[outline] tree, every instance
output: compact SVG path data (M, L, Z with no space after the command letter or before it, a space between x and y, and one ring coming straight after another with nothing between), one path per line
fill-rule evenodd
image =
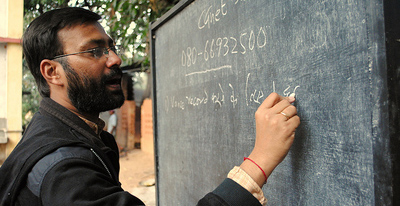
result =
M71 6L82 7L90 10L102 16L102 24L106 31L115 41L118 44L125 48L125 51L121 57L123 61L122 66L131 65L138 65L144 70L149 67L150 63L149 58L149 25L176 4L180 0L24 0L24 23L25 29L32 20L45 12L53 9ZM23 95L23 118L30 110L33 114L37 110L39 102L39 96L34 81L25 65L24 67L23 84L23 90L25 95Z
M125 47L126 52L123 58L124 65L130 65L134 63L139 63L149 66L148 52L149 37L148 39L149 24L154 21L176 4L180 0L93 0L24 0L24 20L26 25L38 16L49 10L57 8L61 8L69 6L74 6L86 8L102 16L104 26L108 34L119 44Z

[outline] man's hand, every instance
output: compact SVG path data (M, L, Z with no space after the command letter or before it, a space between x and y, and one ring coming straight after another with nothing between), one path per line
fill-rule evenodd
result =
M297 115L297 109L290 103L294 102L294 98L292 97L285 98L275 93L271 93L263 102L255 113L256 125L256 140L254 148L252 152L249 156L249 158L259 165L265 173L266 177L268 177L279 163L285 158L293 142L295 135L295 131L300 123L300 119ZM262 187L266 180L261 170L255 164L250 161L244 161L240 167L245 171Z

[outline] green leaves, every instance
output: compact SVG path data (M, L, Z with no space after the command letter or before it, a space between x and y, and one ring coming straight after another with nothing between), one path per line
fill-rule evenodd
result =
M121 45L125 48L126 53L122 56L123 62L123 66L140 63L144 66L149 66L148 60L149 42L148 31L150 22L154 21L176 4L180 0L113 0L109 1L105 0L24 0L25 11L25 25L26 25L39 15L50 10L70 6L82 7L88 9L101 15L105 26L106 32L114 39L116 43Z

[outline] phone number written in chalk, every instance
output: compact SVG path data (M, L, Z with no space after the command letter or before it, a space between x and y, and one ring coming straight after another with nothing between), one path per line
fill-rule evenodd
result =
M196 65L198 58L203 59L207 62L211 59L223 57L230 55L242 54L243 55L250 51L252 51L256 48L261 49L267 45L267 40L266 27L261 27L255 30L251 30L250 32L244 32L239 35L235 37L220 37L208 40L204 44L201 49L194 47L188 47L182 50L181 57L181 65L184 67L188 67Z

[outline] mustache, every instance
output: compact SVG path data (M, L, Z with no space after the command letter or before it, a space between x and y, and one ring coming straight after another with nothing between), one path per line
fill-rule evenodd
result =
M121 68L118 66L114 66L116 67L111 67L111 72L108 74L103 76L101 82L104 83L108 81L109 81L113 80L117 78L121 78L123 74Z

